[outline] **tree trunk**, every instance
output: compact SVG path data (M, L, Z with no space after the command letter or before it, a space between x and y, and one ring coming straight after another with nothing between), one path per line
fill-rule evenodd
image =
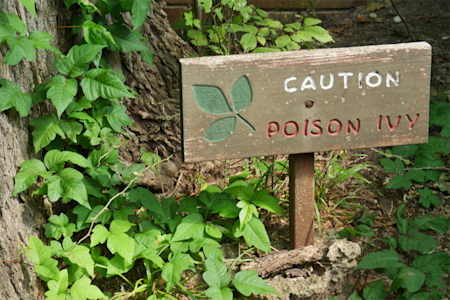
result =
M143 27L143 34L148 40L154 52L154 65L150 66L143 61L138 53L120 55L118 64L122 66L128 84L140 94L139 100L127 100L126 104L135 126L125 129L132 139L121 152L121 161L132 164L138 161L140 156L140 147L153 152L157 151L160 156L165 157L180 151L181 145L179 83L179 58L195 54L188 44L181 40L172 29L162 8L164 4L152 1L152 11ZM30 234L44 239L42 224L50 213L51 207L45 206L42 198L31 194L37 185L11 199L14 186L14 177L19 170L22 162L35 157L31 137L29 121L55 108L47 102L33 105L31 114L26 118L20 118L13 109L0 113L0 299L16 300L37 299L42 296L42 288L29 259L20 249L27 247ZM0 0L0 10L10 13L15 13L26 23L29 33L36 29L52 35L51 45L66 53L74 40L69 29L57 29L58 25L71 25L68 19L71 15L63 16L66 11L63 0L36 0L37 21L23 6L18 0ZM25 60L15 66L9 66L2 63L9 47L3 43L0 47L0 78L8 79L19 86L25 94L31 92L37 83L47 83L58 73L54 67L54 53L38 50L36 58L32 63ZM176 170L171 169L166 174L176 174ZM181 157L178 153L178 163Z

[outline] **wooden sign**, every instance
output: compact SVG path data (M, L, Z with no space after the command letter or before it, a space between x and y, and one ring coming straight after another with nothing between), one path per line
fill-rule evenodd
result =
M181 59L182 71L182 112L184 161L189 162L298 153L309 153L328 150L424 143L428 141L428 127L429 93L431 62L431 46L425 42L402 44L283 52Z

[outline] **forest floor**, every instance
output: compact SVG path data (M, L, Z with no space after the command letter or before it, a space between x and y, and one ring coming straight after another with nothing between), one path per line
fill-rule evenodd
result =
M379 8L364 12L365 6L338 11L327 12L322 11L318 12L318 17L323 20L322 26L330 32L336 43L330 45L331 48L402 43L414 41L427 41L432 47L431 99L436 98L439 91L450 91L450 0L411 0L407 1L397 0L397 7L409 26L410 33L404 23L393 20L398 14L393 6L389 4ZM416 190L425 187L414 183L407 191L403 188L394 190L383 188L393 175L385 172L379 161L380 155L377 149L355 149L331 153L323 152L315 154L316 169L319 173L326 171L326 164L330 161L331 155L339 154L341 158L347 157L337 162L344 168L349 168L367 163L366 167L360 172L376 189L367 184L363 186L356 180L348 180L326 193L326 203L320 210L321 224L316 224L317 229L336 231L343 227L354 227L360 217L374 212L378 213L373 229L378 238L390 236L398 239L399 233L396 225L395 214L397 207L406 202L405 214L407 218L430 213L434 218L441 214L450 219L450 188L448 180L444 182L448 188L442 192L434 182L428 182L425 186L436 192L442 204L425 209L418 202L420 197ZM229 176L240 175L250 178L260 176L265 164L258 159L243 159L224 162L206 162L191 166L179 190L189 194L197 194L208 185L226 186ZM289 231L289 222L288 218L272 215L263 216L264 222L275 247L288 247ZM274 188L274 194L281 199L287 199L289 182L287 173L280 170L273 174L273 183L269 181L269 188ZM443 235L433 234L440 247L439 251L450 253L450 231ZM263 160L268 165L275 161L282 162L287 160L286 155ZM430 128L430 137L439 135L435 128ZM368 247L363 249L364 255L376 249ZM445 168L450 168L449 159L445 159ZM357 238L353 241L360 242L368 238ZM283 203L287 213L288 205L287 200ZM446 283L450 286L450 281L447 274ZM384 1L374 1L380 4ZM250 176L244 172L251 172Z

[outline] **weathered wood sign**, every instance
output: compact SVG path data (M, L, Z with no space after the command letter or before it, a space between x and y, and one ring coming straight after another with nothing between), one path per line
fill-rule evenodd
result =
M428 138L428 119L431 58L431 46L425 42L403 44L285 52L182 59L182 111L184 160L188 162L299 153L308 153L327 150L426 143Z

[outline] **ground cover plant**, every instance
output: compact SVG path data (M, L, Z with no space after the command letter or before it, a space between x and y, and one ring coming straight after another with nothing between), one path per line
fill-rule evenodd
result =
M405 195L403 204L396 209L395 215L396 225L400 234L398 238L391 237L377 238L370 226L374 224L377 213L373 213L365 216L359 220L359 225L353 228L345 228L335 234L339 238L354 238L360 236L369 237L363 243L365 249L371 252L361 260L357 266L356 270L374 270L385 278L390 279L390 286L383 280L375 281L363 289L362 298L355 291L349 299L435 299L450 298L450 288L443 278L450 270L450 256L441 250L436 240L438 236L430 234L434 232L443 236L450 228L450 220L442 214L433 216L429 213L414 217L406 217L405 208L412 205L420 206L425 209L442 204L436 192L426 186L417 190L418 197L412 201L408 201ZM441 90L438 94L437 99L431 99L430 116L430 124L436 136L429 138L428 144L398 146L380 152L380 162L386 172L392 174L385 187L389 189L403 189L408 190L414 183L422 185L430 181L441 191L445 191L448 186L448 169L443 166L447 162L450 149L450 142L446 139L449 135L446 129L448 124L442 120L449 118L450 106L447 100L448 92Z

